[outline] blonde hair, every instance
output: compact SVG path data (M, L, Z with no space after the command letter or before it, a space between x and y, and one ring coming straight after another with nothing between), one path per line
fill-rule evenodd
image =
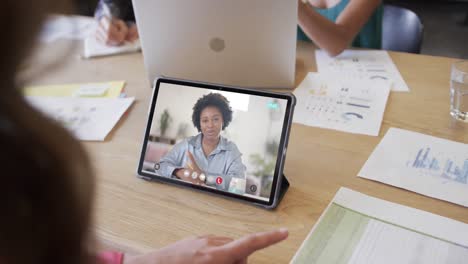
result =
M0 44L0 165L1 174L0 199L0 262L9 264L50 263L95 263L93 255L89 250L89 243L91 238L92 208L94 185L91 167L83 148L65 129L36 111L25 101L19 89L23 84L18 82L18 71L31 52L44 21L50 12L69 10L71 4L61 0L3 0L0 12L0 25L4 37Z

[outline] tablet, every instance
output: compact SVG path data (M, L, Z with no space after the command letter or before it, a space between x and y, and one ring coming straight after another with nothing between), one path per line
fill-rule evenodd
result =
M268 208L276 207L289 184L283 175L283 170L295 101L293 94L272 92L165 78L157 78L154 83L153 95L150 103L147 123L137 173L138 177L148 180L155 180L187 187L255 204Z

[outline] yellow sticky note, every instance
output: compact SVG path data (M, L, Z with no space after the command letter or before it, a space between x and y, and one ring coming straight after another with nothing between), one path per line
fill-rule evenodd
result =
M115 98L119 97L125 85L125 81L114 81L112 82L86 83L78 84L66 84L54 85L34 86L26 87L24 90L24 95L29 96L36 96L59 97L68 97L72 96L79 97L92 97L111 98ZM99 90L100 92L90 92L92 87L96 87L95 91Z

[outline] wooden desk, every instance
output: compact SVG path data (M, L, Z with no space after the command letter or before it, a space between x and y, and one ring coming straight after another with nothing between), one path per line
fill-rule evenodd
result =
M403 128L461 142L468 143L468 127L451 124L449 113L449 87L450 65L456 59L397 53L389 53L411 89L409 93L391 92L379 137L357 135L294 124L292 129L285 169L291 186L284 199L274 212L202 193L163 184L146 182L135 177L151 90L146 79L141 53L90 60L81 60L73 55L52 74L36 79L35 84L104 81L123 79L127 81L126 91L129 96L135 96L138 100L113 131L104 143L85 143L86 147L93 159L98 181L96 210L98 235L117 248L133 251L143 251L163 246L189 236L211 233L229 236L236 238L248 233L286 227L290 230L290 239L280 244L254 254L251 259L251 263L287 263L292 257L340 186L344 186L363 193L394 202L420 209L468 223L468 209L460 206L361 178L356 175L376 145L390 127ZM308 71L316 71L313 48L310 44L298 43L297 83L301 82ZM43 54L42 60L57 50L49 47ZM63 41L55 46L64 46Z

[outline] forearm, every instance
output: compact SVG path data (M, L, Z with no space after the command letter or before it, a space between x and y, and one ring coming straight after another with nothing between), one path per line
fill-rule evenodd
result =
M302 1L299 1L298 19L300 26L306 35L317 45L331 56L335 56L341 53L352 41L355 36L354 34L345 28L347 27L334 23L321 15L308 5L303 3Z

